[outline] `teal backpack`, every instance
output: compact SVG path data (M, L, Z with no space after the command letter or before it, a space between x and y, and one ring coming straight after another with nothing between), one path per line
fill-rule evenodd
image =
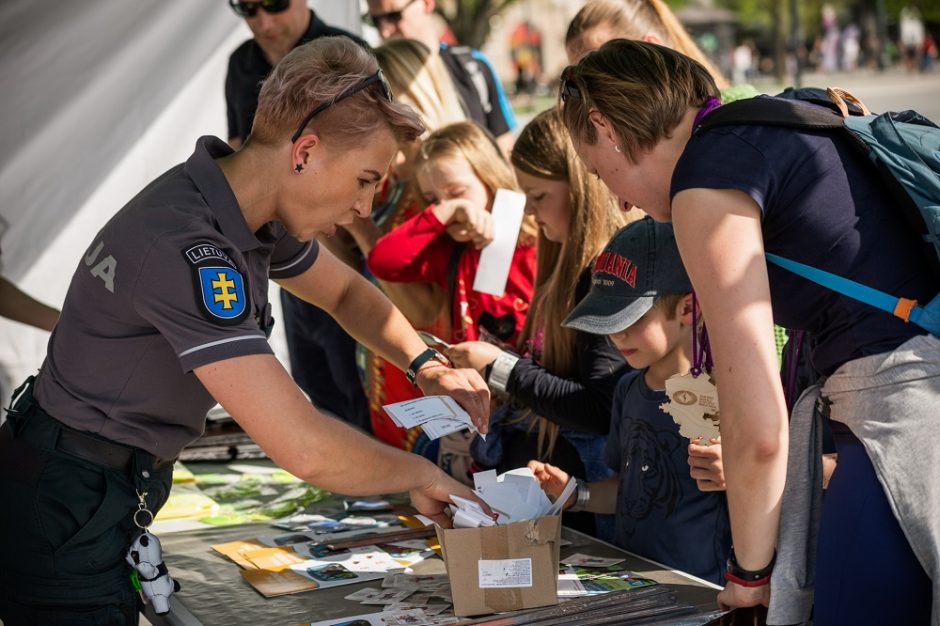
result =
M737 125L765 125L814 130L831 130L849 137L852 143L870 159L924 246L929 272L940 278L940 127L914 111L889 112L874 116L857 98L842 90L789 89L776 97L761 96L722 105L706 116L694 131L699 132L718 126ZM911 299L889 294L825 271L772 254L766 253L768 261L844 295L866 303L913 323L940 337L940 293L924 306Z

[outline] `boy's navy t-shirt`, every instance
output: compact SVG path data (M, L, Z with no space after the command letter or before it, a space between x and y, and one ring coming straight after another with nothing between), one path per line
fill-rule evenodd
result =
M827 132L815 132L765 126L728 126L694 134L677 164L672 178L671 195L690 188L737 189L749 195L762 209L762 231L766 251L831 272L888 293L927 302L937 291L937 280L930 275L922 247L917 244L916 235L885 188L876 170L847 139ZM813 341L813 358L816 369L827 376L848 360L890 351L924 330L875 308L836 293L774 265L768 264L774 322L789 329L810 331Z
M688 439L680 435L678 425L658 407L669 400L664 391L652 390L644 383L643 370L628 373L619 382L614 397L610 432L604 459L619 476L614 543L623 549L718 584L724 584L723 574L731 544L731 534L724 492L701 492L691 477L688 462Z

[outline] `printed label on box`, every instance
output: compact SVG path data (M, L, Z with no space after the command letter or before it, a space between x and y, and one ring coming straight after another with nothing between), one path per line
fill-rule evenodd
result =
M479 572L479 588L507 588L532 587L532 558L523 559L487 560L478 560Z

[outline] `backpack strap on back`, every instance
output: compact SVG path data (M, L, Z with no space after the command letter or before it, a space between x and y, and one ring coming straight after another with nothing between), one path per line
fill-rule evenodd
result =
M763 96L740 100L722 105L704 117L694 132L697 133L721 126L740 125L762 125L813 130L841 129L844 125L844 119L834 108L823 108L803 101Z

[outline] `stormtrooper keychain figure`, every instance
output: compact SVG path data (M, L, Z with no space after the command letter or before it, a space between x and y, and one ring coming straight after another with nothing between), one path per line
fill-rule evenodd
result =
M151 603L156 614L163 615L169 612L169 598L172 593L180 589L179 583L172 579L162 558L162 549L158 538L149 531L149 527L153 520L153 514L147 507L145 499L148 492L137 491L139 502L133 517L134 523L141 531L131 545L126 556L126 561L133 567L132 578L145 603Z
M693 365L688 373L674 375L665 381L665 391L670 401L660 406L661 410L670 415L679 427L681 435L693 441L699 439L701 445L710 445L711 439L719 437L719 411L717 389L712 380L710 372L712 365L707 329L703 325L701 341L698 341L698 320L696 299L693 292L692 303L692 341Z

